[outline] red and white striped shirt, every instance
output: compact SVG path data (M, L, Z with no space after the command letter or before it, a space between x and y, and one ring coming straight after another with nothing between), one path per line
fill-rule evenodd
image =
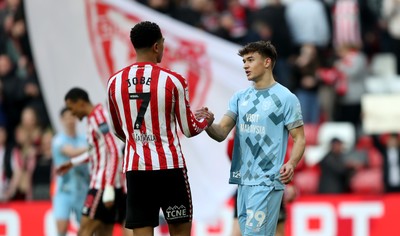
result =
M108 105L116 135L126 142L123 166L123 171L140 170L153 170L182 168L186 166L177 131L177 123L186 137L194 136L200 133L206 128L208 124L206 120L197 121L190 108L188 94L187 82L182 76L169 70L162 68L155 64L147 62L148 63L136 63L123 69L112 76L108 82Z
M115 136L111 133L108 118L108 114L101 104L97 104L91 113L87 117L88 124L87 128L88 134L89 153L91 173L90 188L103 189L106 184L114 186L115 188L119 188L123 187L122 182L122 175L120 159L120 153L118 149Z

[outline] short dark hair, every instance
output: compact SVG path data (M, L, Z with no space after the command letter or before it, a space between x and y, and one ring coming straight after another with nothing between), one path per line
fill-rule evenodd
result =
M90 100L88 94L85 90L84 90L80 88L77 87L70 89L65 96L64 100L70 100L74 102L79 101L77 100L82 100L86 102L90 102Z
M159 26L155 23L147 21L143 21L143 22L138 23L132 28L130 32L130 36L131 42L135 49L148 48L149 48L155 44L158 40L162 39L162 34Z
M259 53L261 56L270 58L272 60L272 64L274 67L277 57L277 52L275 46L269 41L264 41L260 40L262 41L253 42L249 43L239 50L238 55L242 57L247 54L255 52Z

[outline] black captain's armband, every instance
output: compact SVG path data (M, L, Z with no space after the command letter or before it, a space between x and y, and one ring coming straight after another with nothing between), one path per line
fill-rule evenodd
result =
M141 77L134 77L131 79L127 79L126 82L128 83L128 87L129 87L133 84L134 85L141 84L150 85L151 79L151 77L146 78L143 76Z

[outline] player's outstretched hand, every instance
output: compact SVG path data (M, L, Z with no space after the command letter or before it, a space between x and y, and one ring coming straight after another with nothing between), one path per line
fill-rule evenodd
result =
M69 162L71 161L67 162L56 168L56 173L59 175L63 175L69 171L72 167L73 166L71 162Z
M208 114L208 109L207 107L203 107L195 111L195 117L198 121L199 120L207 118Z
M281 167L280 172L281 179L282 183L286 184L292 181L294 175L294 171L295 167L291 162L287 162Z
M214 115L207 107L203 107L200 109L196 110L195 115L195 116L197 120L206 119L208 123L208 126L212 126L211 125L214 121Z

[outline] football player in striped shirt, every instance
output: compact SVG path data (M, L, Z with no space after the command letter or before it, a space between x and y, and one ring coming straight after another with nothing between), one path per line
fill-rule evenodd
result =
M270 42L258 41L247 45L239 51L239 55L243 58L244 68L247 78L253 84L249 88L236 92L230 100L228 110L219 123L211 125L206 131L210 137L218 141L223 141L232 129L236 126L233 155L229 183L238 184L238 197L237 202L239 223L242 235L256 235L271 236L275 235L284 186L292 180L295 168L302 156L305 148L305 141L301 108L297 97L286 88L275 81L272 72L277 56L276 49ZM284 161L289 134L293 137L294 143L290 158L284 165ZM210 113L206 107L196 111L196 117L200 118Z
M123 169L126 173L127 185L127 209L126 228L132 229L135 235L153 235L154 229L159 223L159 212L161 208L169 227L170 235L190 235L192 216L192 203L191 194L184 157L177 132L178 126L186 137L191 137L200 133L211 124L214 118L210 115L201 120L197 120L191 110L189 103L187 81L179 74L156 65L162 60L164 45L164 39L158 24L146 21L137 24L131 29L130 38L137 55L136 62L124 68L111 76L108 82L108 104L115 133L126 144L124 154Z
M124 185L123 183L124 177L121 168L122 166L120 162L121 155L116 142L116 138L110 131L109 121L107 112L101 104L93 105L90 100L87 92L80 88L72 88L65 96L66 107L77 117L81 120L85 117L87 118L87 135L89 147L88 152L73 158L68 162L59 167L56 171L60 174L67 172L71 167L86 162L90 162L90 185L84 206L82 212L81 222L78 234L88 236L101 231L101 235L112 235L113 227L115 223L122 223L125 217L125 206L126 196L123 189Z

